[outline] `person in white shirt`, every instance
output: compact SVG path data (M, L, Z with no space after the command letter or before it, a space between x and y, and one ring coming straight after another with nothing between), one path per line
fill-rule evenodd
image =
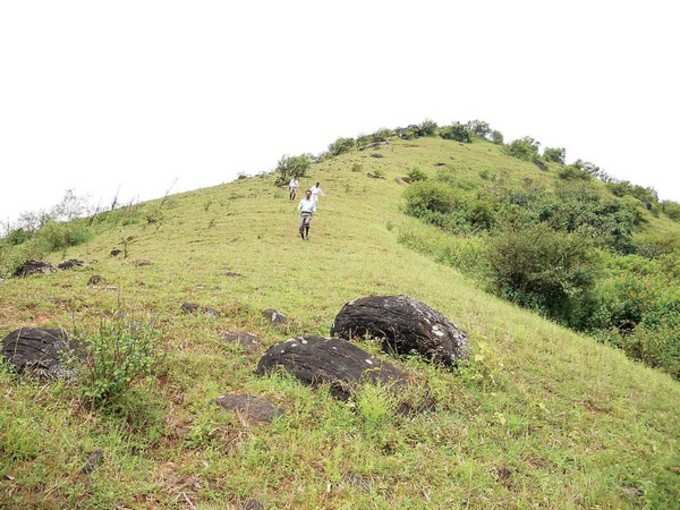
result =
M295 199L297 194L297 190L299 186L299 181L296 177L292 177L290 181L288 186L289 190L289 197L290 201Z
M298 209L300 215L299 224L299 232L302 240L309 240L309 231L312 217L317 208L317 204L312 197L312 191L308 189L305 193L305 197L299 202Z
M319 196L325 196L325 194L321 188L319 182L318 182L310 189L312 198L318 206L318 202Z

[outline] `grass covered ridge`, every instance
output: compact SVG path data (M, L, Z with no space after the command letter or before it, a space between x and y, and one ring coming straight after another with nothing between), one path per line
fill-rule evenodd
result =
M141 205L139 214L156 214L157 221L137 221L103 230L91 240L52 255L51 262L76 256L91 263L87 269L5 281L0 287L0 335L27 324L95 331L101 318L122 309L143 320L153 317L158 329L159 366L107 408L92 410L71 386L61 383L47 385L21 379L5 371L0 374L0 508L185 508L235 508L251 497L272 508L672 508L680 497L679 480L680 387L669 376L628 359L622 352L606 347L479 290L474 281L399 242L400 233L431 228L401 212L403 187L394 180L417 167L428 173L447 166L455 170L460 180L474 185L483 171L494 172L520 184L526 179L551 181L531 163L508 157L500 147L487 143L464 144L431 137L394 141L378 150L384 157L371 157L372 151L352 151L313 165L303 187L319 179L325 191L307 243L297 239L295 204L264 175ZM343 303L360 295L407 293L442 311L468 332L474 352L469 365L456 372L439 369L413 358L395 362L426 379L438 402L438 411L413 418L394 416L389 395L370 386L348 403L337 402L324 390L311 390L282 375L264 379L253 374L258 357L224 344L219 333L232 328L256 332L267 346L297 333L326 333ZM271 425L252 427L210 401L232 390L264 395L286 411ZM286 333L271 329L260 316L260 309L275 307L294 319ZM223 312L222 319L180 314L179 306L186 300L208 305ZM102 449L105 461L90 476L79 473L86 457L94 449ZM111 258L108 252L125 238L129 257ZM85 283L93 273L102 274L109 286L87 287ZM385 180L366 177L378 170ZM225 271L237 271L242 277L226 277ZM361 345L382 357L373 344ZM152 265L136 265L138 259L148 259Z

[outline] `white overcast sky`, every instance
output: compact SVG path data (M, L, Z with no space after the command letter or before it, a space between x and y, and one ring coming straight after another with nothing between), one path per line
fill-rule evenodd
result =
M678 152L680 105L678 1L393 1L214 1L16 1L0 1L0 221L56 203L67 188L107 203L119 188L122 198L161 196L176 178L176 192L232 180L241 171L252 173L272 168L283 153L320 152L332 139L420 121L427 117L442 123L473 118L485 119L510 139L529 134L548 146L566 146L568 159L593 160L616 177L655 187L663 198L680 200L680 156Z

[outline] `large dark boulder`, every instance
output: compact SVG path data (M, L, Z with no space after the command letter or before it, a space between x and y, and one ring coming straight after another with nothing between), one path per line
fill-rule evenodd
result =
M42 377L55 378L67 376L69 371L64 366L65 358L72 356L76 352L66 333L60 329L22 328L14 331L5 337L2 343L2 354L14 367L18 373L28 373Z
M331 331L332 335L347 339L366 336L383 339L383 351L390 353L407 354L415 352L434 362L449 366L455 365L458 360L467 356L468 352L467 335L443 315L425 304L407 296L373 296L360 298L345 304L336 317Z
M37 260L27 260L16 269L13 275L16 277L23 277L35 274L41 274L54 272L55 268L50 264L46 262Z
M290 339L269 348L259 361L256 371L260 376L281 367L305 384L316 386L329 383L333 396L346 400L351 394L355 386L365 381L390 385L401 385L407 382L408 375L391 364L382 362L358 347L342 339L313 336L303 336Z

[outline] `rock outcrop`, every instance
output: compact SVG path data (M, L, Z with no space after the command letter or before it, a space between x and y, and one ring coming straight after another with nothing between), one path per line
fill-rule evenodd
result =
M37 260L28 260L17 268L13 274L13 276L18 277L25 277L30 275L39 274L44 274L54 272L55 268L50 264L46 262Z

